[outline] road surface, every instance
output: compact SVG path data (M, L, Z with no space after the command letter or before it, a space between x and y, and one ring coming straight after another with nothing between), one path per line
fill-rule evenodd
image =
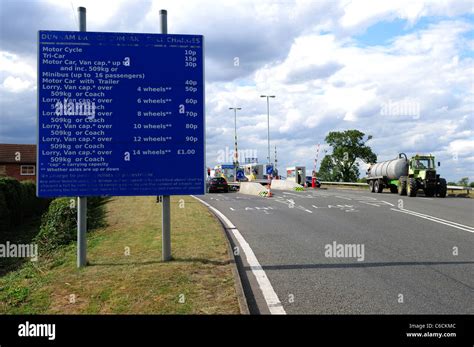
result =
M281 305L280 313L297 314L474 314L474 200L462 198L410 198L388 193L376 194L364 191L329 188L325 190L307 190L303 192L274 191L274 198L265 198L237 193L211 194L199 197L226 216L242 236L240 242L231 232L232 241L239 251L238 261L247 298L252 313L274 313L271 293L275 294ZM246 255L242 239L247 243L264 272L260 271ZM258 278L263 273L271 285Z

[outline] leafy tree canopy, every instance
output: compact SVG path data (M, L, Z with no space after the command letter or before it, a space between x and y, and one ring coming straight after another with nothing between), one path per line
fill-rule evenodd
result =
M373 137L370 135L366 138L363 132L354 129L340 132L331 132L326 136L325 140L332 148L332 155L327 155L323 158L319 172L320 179L324 181L338 181L353 182L357 181L359 174L359 169L356 160L359 159L367 163L376 163L377 157L370 147L365 144Z

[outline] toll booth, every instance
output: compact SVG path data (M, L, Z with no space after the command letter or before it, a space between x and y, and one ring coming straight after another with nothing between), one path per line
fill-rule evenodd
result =
M273 166L272 164L262 164L253 163L249 164L246 164L241 167L244 169L245 176L250 180L254 179L259 180L265 179L267 176L267 167L270 166L274 167Z
M291 167L288 167L286 171L287 171L287 180L294 182L298 184L303 185L305 184L306 175L306 171L305 166L295 166Z
M233 164L219 164L221 165L216 165L212 171L211 169L211 177L224 177L227 181L231 182L234 181L234 173L235 169Z
M252 163L243 165L244 173L247 178L247 179L251 180L256 179L263 179L264 172L264 168L265 169L263 164Z

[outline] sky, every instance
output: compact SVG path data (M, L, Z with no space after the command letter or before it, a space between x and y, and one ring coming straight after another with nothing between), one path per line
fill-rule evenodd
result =
M159 9L168 10L168 32L175 34L200 34L205 36L206 141L206 160L209 167L231 161L234 142L234 113L228 107L241 107L237 114L238 143L242 156L257 157L262 164L267 159L267 103L260 95L276 95L270 102L270 136L272 162L276 145L280 174L288 166L305 165L309 173L313 168L317 144L321 144L319 162L330 148L323 142L328 132L357 129L373 137L368 143L380 161L395 158L399 152L432 154L441 162L440 175L456 182L462 177L474 178L474 9L471 1L455 0L341 0L249 1L245 0L99 1L0 0L0 143L36 143L36 85L37 51L36 35L38 30L77 30L77 6L87 7L87 27L88 31L159 33ZM365 165L361 163L361 174L365 173Z

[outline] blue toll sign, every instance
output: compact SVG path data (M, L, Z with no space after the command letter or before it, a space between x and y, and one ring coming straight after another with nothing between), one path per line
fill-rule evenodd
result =
M271 165L267 165L266 169L266 173L267 175L271 175L273 172L273 166Z
M132 195L176 195L205 194L204 68L203 36L194 35L143 34L84 32L40 31L38 49L38 162L37 195L43 197L67 196Z
M239 180L241 180L245 178L245 175L243 170L237 170L236 177Z

